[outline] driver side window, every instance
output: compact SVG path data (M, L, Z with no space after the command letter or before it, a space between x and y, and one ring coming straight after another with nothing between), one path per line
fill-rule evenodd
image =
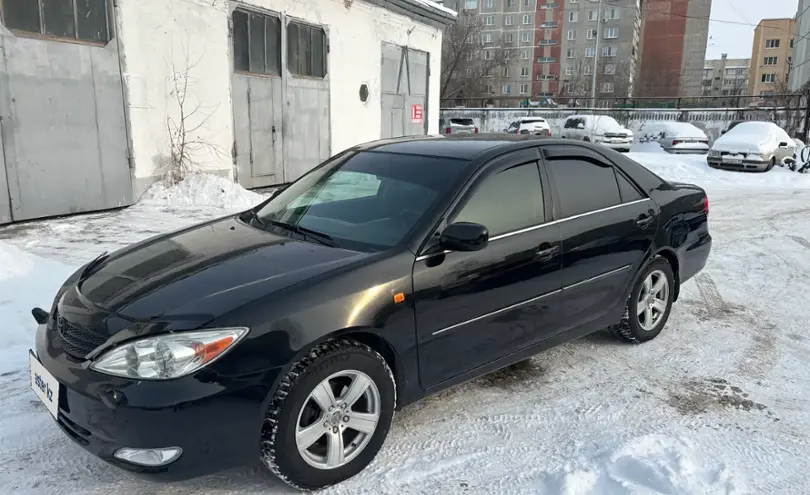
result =
M542 186L536 162L525 163L495 173L481 181L452 222L471 222L484 225L488 230L491 237L543 223L544 216Z

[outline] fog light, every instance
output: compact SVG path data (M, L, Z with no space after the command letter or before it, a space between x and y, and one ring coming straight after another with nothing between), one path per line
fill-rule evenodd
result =
M166 465L178 459L182 453L182 449L178 447L170 447L166 448L146 449L124 448L118 449L114 454L114 458L134 464L150 467L157 467Z

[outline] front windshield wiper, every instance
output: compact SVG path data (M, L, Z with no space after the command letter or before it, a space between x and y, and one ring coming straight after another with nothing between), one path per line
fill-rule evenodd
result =
M332 237L327 234L295 224L273 220L264 221L268 224L286 229L300 234L313 239L322 244L327 246L334 247L335 243Z
M251 210L248 210L249 218L251 223L254 222L260 226L260 227L264 227L266 226L265 222L261 219L253 209L249 209Z

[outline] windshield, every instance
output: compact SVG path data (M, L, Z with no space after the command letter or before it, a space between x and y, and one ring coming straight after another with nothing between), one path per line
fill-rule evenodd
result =
M266 229L279 229L297 233L316 242L328 243L343 248L364 251L384 250L400 243L445 193L451 189L467 162L460 160L368 151L347 153L334 158L309 173L279 193L256 212L257 222Z
M472 119L468 118L451 118L450 120L451 124L467 126L471 126L475 124L474 123Z

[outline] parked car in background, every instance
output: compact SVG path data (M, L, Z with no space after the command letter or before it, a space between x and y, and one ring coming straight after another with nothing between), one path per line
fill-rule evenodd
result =
M572 115L566 119L561 134L562 138L579 140L596 143L618 151L629 152L634 140L633 132L623 126L610 116L598 115Z
M784 158L795 156L796 144L786 131L774 123L759 121L747 121L738 124L729 131L718 138L712 145L707 156L707 162L712 167L745 170L769 171Z
M440 133L445 134L477 134L479 131L472 118L448 118L450 119L440 118Z
M645 123L639 133L639 143L656 142L668 153L679 154L706 154L709 149L709 139L703 131L692 124L687 122L656 121Z
M504 129L504 132L515 134L527 134L536 135L551 136L551 128L547 121L543 117L528 116L526 117L522 117L510 124L508 128Z
M721 135L725 134L731 130L736 126L744 122L746 122L746 120L732 120L725 129L721 131Z
M49 310L33 309L38 326L30 359L32 388L65 433L89 452L120 468L158 480L184 479L260 461L282 480L299 489L317 490L354 476L372 462L385 441L396 408L519 361L552 347L608 327L618 339L636 344L652 340L663 331L682 284L703 270L712 247L707 193L696 185L668 182L616 151L581 142L493 134L486 136L420 136L371 142L339 153L250 210L154 237L94 260L71 275L58 290Z

